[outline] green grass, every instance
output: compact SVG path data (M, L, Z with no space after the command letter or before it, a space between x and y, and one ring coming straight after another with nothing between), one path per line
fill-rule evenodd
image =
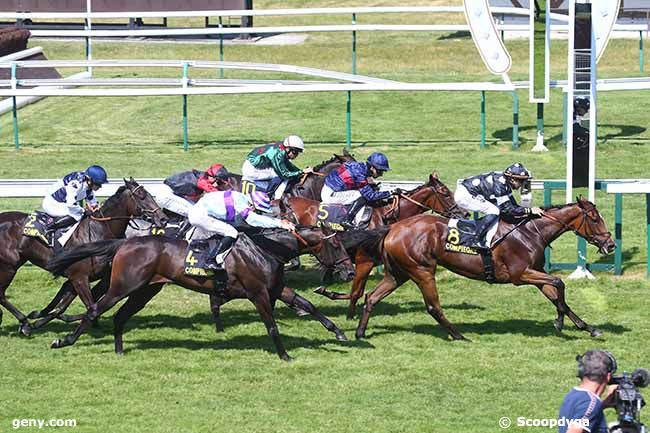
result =
M439 271L440 298L447 316L473 343L452 343L425 310L417 287L409 282L378 306L369 324L368 341L340 343L315 322L299 318L279 304L276 313L283 340L295 362L281 363L251 303L239 300L222 308L227 333L215 335L206 297L170 285L126 327L124 357L113 356L111 313L73 348L51 351L48 343L72 330L68 324L54 323L28 340L17 337L15 319L6 312L0 330L3 379L0 384L0 432L9 431L14 418L76 418L80 432L429 432L497 432L499 417L551 418L556 415L563 395L574 383L575 355L595 346L610 350L617 356L621 371L647 366L649 329L645 309L650 282L644 278L646 261L645 204L642 196L627 195L624 199L624 276L599 273L597 281L566 281L568 302L582 318L604 330L604 338L594 340L568 323L562 336L554 334L552 305L532 287L492 286ZM294 133L304 136L308 147L297 163L311 166L339 151L345 142L345 94L298 94L189 97L190 152L182 152L181 98L49 98L19 111L21 151L14 151L11 115L0 116L0 178L52 178L97 162L107 167L110 176L161 177L191 167L203 168L218 160L237 173L250 147ZM390 179L423 179L435 169L452 188L456 179L521 161L540 179L564 178L566 156L561 141L562 98L556 91L545 108L545 134L550 153L534 154L536 108L521 91L521 150L511 150L511 95L488 93L488 148L480 150L479 93L354 93L352 98L353 152L362 159L374 151L386 151L391 161ZM411 82L492 80L467 34L359 33L358 73ZM650 159L646 91L600 93L597 168L598 178L647 178ZM350 34L311 34L304 45L282 46L226 45L225 60L294 64L347 72L351 70ZM128 44L96 43L94 58L217 59L217 45ZM8 291L11 301L25 312L45 306L60 284L35 267L24 267ZM613 40L598 67L601 77L638 76L638 40ZM288 284L310 299L352 337L357 323L345 321L346 306L309 293L319 282L312 269L288 275ZM42 45L50 59L77 59L83 56L82 43L31 40L30 45ZM513 57L512 79L528 78L528 43L514 40L506 43ZM551 61L551 79L566 78L566 42L554 40ZM553 260L575 261L575 237L567 233L554 244ZM255 3L258 8L340 6L340 1L269 1ZM102 76L176 76L180 71L120 70L95 70ZM1 199L0 210L34 209L39 199ZM596 202L613 232L613 198L600 192ZM348 22L349 17L301 17L296 23ZM379 17L382 22L430 22L421 16ZM227 71L226 78L262 78L261 74ZM255 21L262 25L286 24L288 19L278 17ZM389 1L355 2L346 5L392 5ZM589 247L589 260L599 260L594 248ZM348 291L348 284L336 284L332 290ZM372 17L360 16L359 22L378 22ZM375 275L368 285L369 290L380 280ZM557 192L553 202L563 202L563 194ZM419 1L411 5L449 4ZM81 312L78 302L71 310Z

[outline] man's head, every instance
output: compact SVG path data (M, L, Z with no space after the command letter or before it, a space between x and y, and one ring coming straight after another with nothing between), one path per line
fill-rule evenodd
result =
M96 165L92 165L86 169L85 173L89 181L89 185L92 189L94 191L98 190L104 183L108 183L106 170L100 166Z
M574 103L574 111L577 115L582 117L583 116L589 111L590 107L590 102L588 98L584 97L579 97L581 98L575 98Z
M283 146L285 147L287 156L290 159L295 159L298 155L304 151L304 143L301 137L295 135L291 135L286 137L283 141Z
M221 164L215 163L208 168L205 173L212 183L214 183L220 179L228 179L228 173L225 167Z
M370 174L373 178L377 178L383 175L384 172L390 170L388 159L383 153L378 152L374 152L368 157L367 162L370 169Z
M532 178L531 173L520 163L515 163L506 168L503 174L506 178L511 188L514 190L521 188L524 183Z
M616 361L612 354L606 351L596 349L587 351L584 355L575 357L578 363L578 377L584 380L586 379L603 385L609 382L612 374L616 371L617 366Z

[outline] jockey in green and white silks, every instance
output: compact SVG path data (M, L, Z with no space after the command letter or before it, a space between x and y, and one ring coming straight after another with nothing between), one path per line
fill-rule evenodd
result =
M281 142L272 143L253 149L249 154L242 167L242 179L246 181L269 181L269 192L275 191L274 196L275 200L281 198L289 182L296 180L305 173L312 173L310 166L303 170L294 165L291 161L304 151L304 141L299 137L294 135L290 135Z

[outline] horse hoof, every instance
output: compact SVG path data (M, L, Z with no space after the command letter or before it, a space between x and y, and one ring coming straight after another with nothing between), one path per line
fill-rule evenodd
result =
M296 313L299 317L303 317L311 315L310 314L310 313L302 309L298 308L297 310L296 308Z
M594 328L595 329L592 329L590 333L591 337L599 337L603 336L603 332L598 329Z
M19 334L25 337L30 337L31 335L31 326L28 324L30 323L24 323L19 326Z
M365 332L361 331L362 332L357 331L355 334L356 339L359 340L364 339L365 337Z
M287 354L286 353L280 356L280 357L282 361L288 362L292 362L293 360L293 358Z
M116 349L115 354L118 356L124 356L124 352L123 350L117 351Z
M61 339L57 338L58 339L53 340L50 347L54 349L58 348L62 348L63 347L63 343Z
M336 334L336 339L339 341L349 341L345 334L341 332Z
M554 320L553 324L557 332L562 332L564 324L562 324L564 323L557 320Z
M34 310L27 315L27 318L31 320L37 319L42 317L41 316L40 311Z

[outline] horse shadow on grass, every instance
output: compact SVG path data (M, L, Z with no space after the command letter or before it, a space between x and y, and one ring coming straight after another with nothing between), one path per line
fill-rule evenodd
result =
M635 125L608 124L605 125L599 125L600 131L604 128L614 128L620 130L616 133L610 133L603 135L598 135L598 144L602 145L612 138L618 140L625 139L634 140L648 129ZM492 135L495 139L503 141L512 141L513 128L509 127L495 131ZM521 132L531 131L536 133L536 126L519 126L519 134L520 145L525 145L528 143L534 143L535 139L529 140L521 136ZM551 135L545 136L544 140L546 144L558 143L562 146L562 134ZM551 126L560 128L562 125L546 125L547 129ZM638 137L639 140L647 141L647 138Z
M590 337L585 332L583 336L569 335L563 332L559 333L555 330L552 321L542 321L526 319L511 319L507 320L491 320L475 323L454 323L459 332L465 335L472 334L476 335L475 339L479 339L483 335L519 335L529 337L557 337L567 340L579 340ZM368 337L404 332L410 332L418 334L434 336L446 340L450 339L447 333L440 325L433 323L416 325L411 327L390 325L373 328L369 328L367 332ZM607 322L595 326L605 334L620 334L631 331L628 327ZM572 324L566 323L564 330L578 330Z

